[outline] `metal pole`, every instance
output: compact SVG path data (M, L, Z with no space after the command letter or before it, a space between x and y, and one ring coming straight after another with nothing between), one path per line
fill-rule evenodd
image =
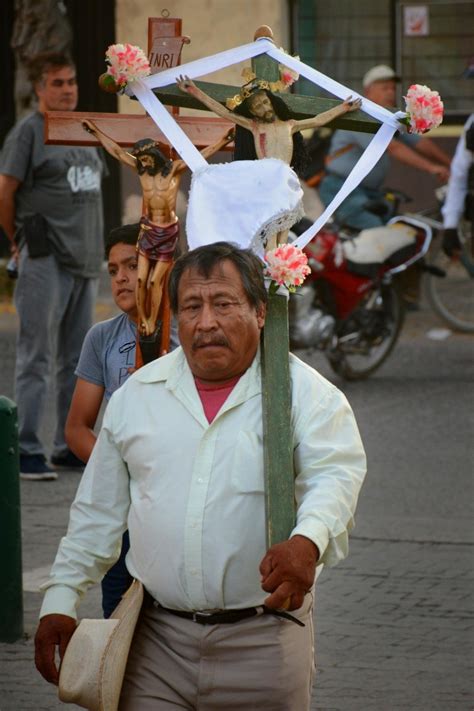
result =
M0 396L0 559L0 611L0 642L14 642L23 636L22 560L21 555L21 526L20 503L19 463L17 410L15 403L4 396Z

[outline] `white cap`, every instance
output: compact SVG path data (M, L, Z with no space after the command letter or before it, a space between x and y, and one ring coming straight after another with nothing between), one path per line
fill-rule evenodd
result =
M369 70L363 77L362 84L364 89L368 87L371 84L378 81L388 81L386 80L400 81L400 78L396 75L394 70L390 67L386 65L376 65Z

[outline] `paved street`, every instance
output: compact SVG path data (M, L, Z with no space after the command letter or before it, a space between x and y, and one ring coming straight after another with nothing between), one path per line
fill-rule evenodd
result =
M337 568L324 571L318 584L315 616L316 628L317 674L312 708L316 711L384 711L399 710L462 711L474 708L473 542L473 405L474 337L442 333L443 326L427 308L409 316L401 339L388 362L368 382L345 384L334 376L320 355L298 353L344 390L355 411L368 454L369 472L360 502L349 558ZM34 669L32 639L41 598L36 588L46 574L67 521L68 509L79 480L79 474L61 473L58 482L21 482L24 574L25 639L14 644L0 644L0 711L49 711L65 707L56 700L55 689L45 684ZM2 355L0 393L12 397L15 315L4 307L0 317L0 344ZM98 589L89 594L81 609L81 616L100 615ZM44 428L46 439L51 442L52 418L49 412ZM107 317L110 304L101 302L96 317ZM427 337L431 335L448 336L442 341Z

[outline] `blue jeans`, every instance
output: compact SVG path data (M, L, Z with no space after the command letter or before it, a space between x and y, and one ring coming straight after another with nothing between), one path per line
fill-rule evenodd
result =
M350 227L359 230L380 226L386 223L382 216L377 215L367 209L370 203L375 200L380 200L384 197L380 191L359 186L358 185L334 213L334 218L338 224ZM320 198L326 207L339 191L346 179L330 174L326 174L319 186L318 190Z
M64 455L68 450L64 437L64 428L76 380L74 372L79 358L84 338L93 321L93 309L97 293L98 279L77 277L64 269L53 255L31 259L25 247L20 255L19 275L15 291L15 303L19 319L16 356L15 389L18 410L19 446L21 454L45 454L39 435L40 426L45 407L51 373L55 376L57 419L53 450L54 455Z
M123 535L122 542L122 549L119 559L107 573L101 583L102 593L102 605L104 618L109 618L112 613L131 584L133 579L125 565L125 557L130 547L129 534L127 530Z

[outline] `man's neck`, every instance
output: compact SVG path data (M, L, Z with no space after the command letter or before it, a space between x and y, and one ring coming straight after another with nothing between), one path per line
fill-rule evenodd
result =
M224 380L207 380L194 374L193 375L196 382L203 386L204 389L217 389L229 387L233 386L242 376L246 371L244 371L237 375L231 377Z

